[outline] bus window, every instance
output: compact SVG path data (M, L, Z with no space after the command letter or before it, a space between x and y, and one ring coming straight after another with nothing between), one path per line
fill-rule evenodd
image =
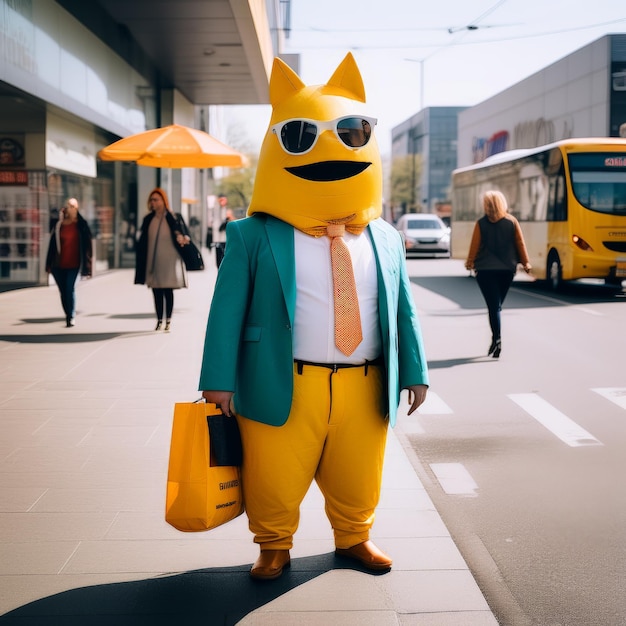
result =
M550 191L549 192L549 199L547 219L549 221L567 221L567 207L565 183L565 179L562 172L560 174L550 177L549 182Z
M621 156L610 155L603 153L583 154L569 154L573 193L580 204L593 211L610 214L626 214L626 159Z
M606 213L622 212L626 211L626 172L613 171L609 172L572 172L573 191L578 201L584 206L595 211Z

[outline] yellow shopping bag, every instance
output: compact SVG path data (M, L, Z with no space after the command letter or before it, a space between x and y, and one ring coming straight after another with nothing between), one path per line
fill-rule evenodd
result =
M230 521L244 512L244 506L241 482L241 446L236 418L223 416L217 405L201 402L175 404L171 441L166 496L166 522L181 531L190 532L209 530Z

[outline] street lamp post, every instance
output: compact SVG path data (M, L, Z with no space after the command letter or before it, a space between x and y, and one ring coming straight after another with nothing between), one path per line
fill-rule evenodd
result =
M420 95L419 93L420 110L424 110L424 102L425 84L424 73L425 67L424 65L428 57L420 59L405 58L406 62L407 61L421 64L419 73L420 77Z

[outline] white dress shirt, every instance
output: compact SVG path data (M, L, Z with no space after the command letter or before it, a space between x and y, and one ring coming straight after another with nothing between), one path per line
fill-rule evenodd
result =
M382 346L379 327L378 308L378 286L376 260L368 232L364 231L358 236L346 232L344 240L349 250L354 271L359 304L363 339L352 355L347 356L337 349L334 342L334 310L332 273L330 255L330 239L325 236L315 238L295 229L296 286L297 290L294 329L294 359L322 363L344 363L357 364L373 360L381 355Z

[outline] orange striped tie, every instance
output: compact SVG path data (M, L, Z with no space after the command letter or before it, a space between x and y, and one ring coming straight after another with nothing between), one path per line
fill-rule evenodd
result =
M347 356L351 355L362 341L362 329L356 287L350 253L343 239L345 231L345 224L328 224L326 235L331 239L330 250L333 281L335 320L335 344L340 351Z

